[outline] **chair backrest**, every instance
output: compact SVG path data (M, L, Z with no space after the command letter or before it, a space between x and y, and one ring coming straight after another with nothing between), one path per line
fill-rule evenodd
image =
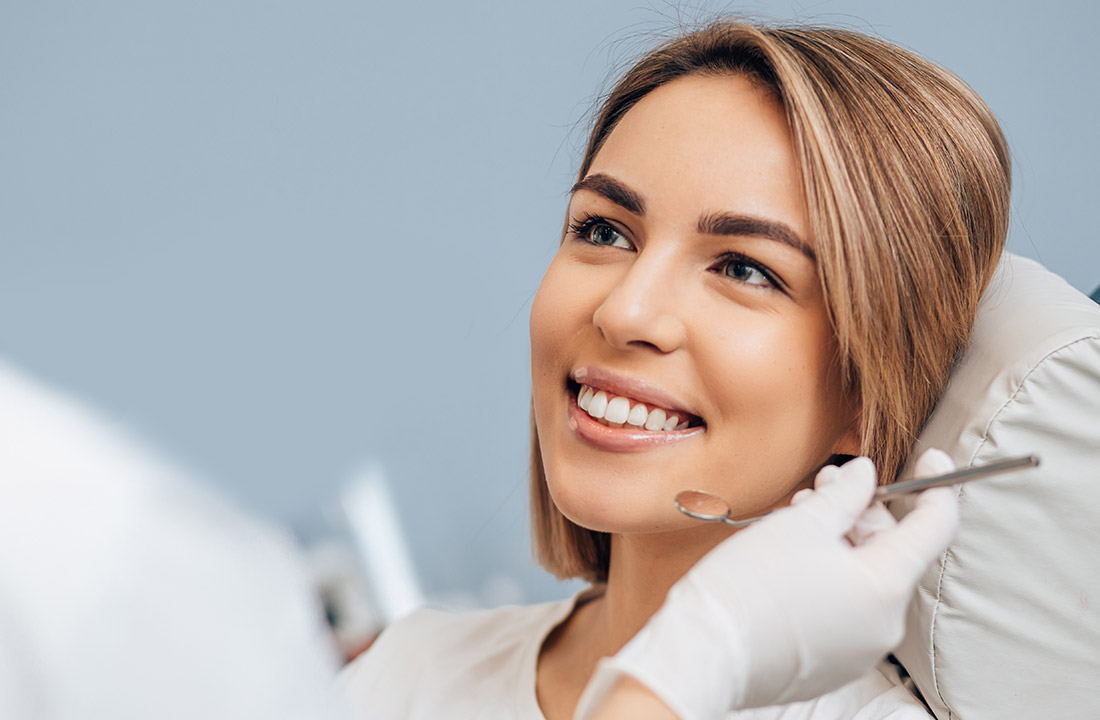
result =
M926 447L940 447L962 468L1020 454L1036 453L1043 464L1037 469L957 487L961 522L957 539L925 575L909 612L907 637L896 653L937 717L964 720L1019 718L1100 718L1100 306L1033 261L1007 254L981 303L969 345L935 411L920 435L914 457ZM900 515L909 504L899 501L892 509Z

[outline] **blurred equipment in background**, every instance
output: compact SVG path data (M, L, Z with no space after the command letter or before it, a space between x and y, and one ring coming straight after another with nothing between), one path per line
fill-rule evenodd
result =
M376 604L362 563L349 543L334 537L313 544L309 549L308 558L315 584L323 604L325 614L343 660L349 662L368 649L384 627L384 622Z
M333 718L342 714L331 685L338 662L298 549L286 536L247 517L140 448L120 432L66 398L39 385L0 361L0 719L9 720L107 719L122 720L221 718Z
M351 480L342 492L341 500L346 521L357 550L364 564L370 586L374 592L374 598L384 624L389 624L424 605L425 601L398 514L383 471L377 465L366 467Z

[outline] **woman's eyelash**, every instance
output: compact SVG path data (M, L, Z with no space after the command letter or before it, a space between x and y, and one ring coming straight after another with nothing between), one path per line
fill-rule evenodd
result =
M579 221L571 223L569 227L573 237L581 241L595 246L625 249L633 249L633 243L627 238L626 234L614 224L604 218L589 214Z
M574 221L569 224L569 232L576 237L581 238L585 238L594 227L601 225L612 226L605 218L595 215L586 215L578 220Z
M764 278L769 286L775 289L783 290L783 285L772 271L762 264L746 255L736 252L726 252L719 256L715 264L715 269L735 280L739 279L729 274L727 269L731 265L735 264L757 272ZM742 280L740 281L746 284L760 285L762 283L752 283Z
M735 281L746 285L761 286L783 291L783 284L771 270L757 261L744 254L732 251L721 254L716 260L713 268L716 272L720 272ZM578 239L594 244L598 244L591 237L592 231L597 228L605 227L616 233L622 235L611 222L604 217L597 215L588 214L569 223L568 228L569 234ZM764 282L755 282L732 275L728 271L729 266L734 264L757 273L763 278Z

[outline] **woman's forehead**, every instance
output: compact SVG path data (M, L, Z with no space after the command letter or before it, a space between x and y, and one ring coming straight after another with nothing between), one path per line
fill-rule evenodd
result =
M687 76L658 87L630 109L610 132L579 186L594 177L610 177L640 200L648 215L693 222L704 216L725 213L762 217L790 227L801 238L809 237L800 172L785 115L775 98L746 77L732 76Z

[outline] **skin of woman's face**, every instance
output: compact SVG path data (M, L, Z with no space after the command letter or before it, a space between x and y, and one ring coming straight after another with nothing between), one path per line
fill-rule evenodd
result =
M688 529L697 523L677 513L672 500L681 489L698 489L717 494L731 505L734 516L750 516L784 504L835 453L858 454L855 401L842 390L835 362L836 345L818 278L796 157L782 108L772 96L741 76L688 76L658 87L624 115L571 195L566 236L543 279L532 307L531 324L534 414L550 492L561 512L584 528L619 533ZM585 384L613 399L622 395L634 417L619 429L592 418L604 401L577 402ZM644 412L651 427L659 423L658 408L691 426L667 432L636 427Z

